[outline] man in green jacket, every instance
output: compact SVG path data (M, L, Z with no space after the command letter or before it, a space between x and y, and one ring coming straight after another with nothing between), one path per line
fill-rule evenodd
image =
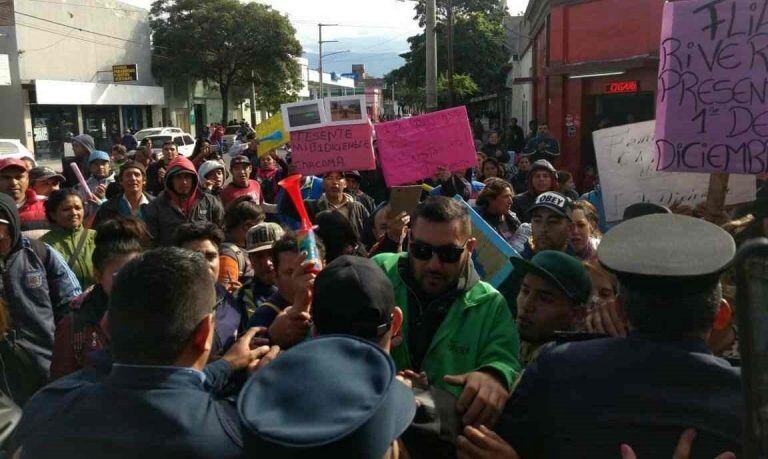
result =
M373 259L385 272L393 284L396 302L403 310L402 344L392 349L392 356L399 369L426 373L429 384L446 390L458 397L457 408L465 425L494 425L504 406L520 370L518 333L504 298L490 285L480 280L470 258L477 241L471 235L470 217L463 205L446 197L430 197L418 207L413 216L409 252L401 254L380 254Z

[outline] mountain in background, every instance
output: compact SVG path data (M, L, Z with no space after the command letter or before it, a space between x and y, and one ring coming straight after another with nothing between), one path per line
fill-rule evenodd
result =
M332 36L328 37L339 41L324 46L324 68L325 72L351 73L352 64L364 64L368 74L374 77L382 77L393 69L398 68L404 64L404 60L398 56L410 49L407 41L407 33L399 36L382 36L378 35L349 37ZM305 51L303 56L309 60L310 68L316 69L318 65L317 43L303 37L301 41ZM349 49L353 52L326 56L334 51Z
M351 73L351 68L353 64L364 64L367 73L374 77L382 77L391 70L398 68L404 64L404 60L399 56L399 52L391 52L378 53L352 52L331 56L324 59L324 71L328 73L333 72L340 73ZM318 66L318 53L304 53L303 57L307 58L309 61L310 68L316 69Z

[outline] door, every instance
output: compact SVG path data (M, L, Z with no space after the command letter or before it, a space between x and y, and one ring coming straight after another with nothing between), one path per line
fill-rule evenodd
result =
M186 133L190 131L190 125L189 121L190 111L185 109L176 109L176 123L177 123L176 127L181 128L182 131Z
M119 124L119 114L117 106L82 106L83 124L85 132L93 137L97 150L109 151L112 145L120 142L121 134Z
M196 130L195 131L198 137L202 132L204 127L206 123L205 116L205 105L201 104L194 104L195 118L195 126Z

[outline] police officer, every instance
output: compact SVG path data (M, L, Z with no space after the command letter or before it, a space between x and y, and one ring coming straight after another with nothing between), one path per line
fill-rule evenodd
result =
M627 338L606 338L554 347L542 352L536 362L527 368L508 403L497 431L523 457L617 457L620 443L631 444L639 457L668 457L681 433L690 426L699 432L693 449L696 457L713 457L725 450L738 452L741 439L742 407L740 372L724 360L711 355L705 343L719 309L724 306L719 277L735 255L735 245L731 236L719 227L702 220L678 215L658 214L639 217L614 228L605 235L598 250L599 261L618 276L624 310L628 317L631 332Z
M208 265L200 254L177 248L164 248L145 253L122 268L115 281L110 298L109 327L114 364L110 373L102 382L79 372L58 380L40 391L28 403L10 451L22 448L22 457L90 457L113 458L139 457L194 458L236 458L242 455L242 442L234 405L215 398L207 388L215 383L202 371L210 355L214 331L213 308L216 303L214 284ZM258 329L250 329L220 361L232 369L248 367L255 370L265 360L261 357L272 350L265 346L251 350L249 345Z
M247 457L282 458L358 458L375 459L400 457L400 443L396 441L410 424L416 411L416 403L412 392L396 378L395 364L382 348L370 341L346 335L329 335L308 340L294 347L254 376L245 385L238 399L238 410L243 426Z

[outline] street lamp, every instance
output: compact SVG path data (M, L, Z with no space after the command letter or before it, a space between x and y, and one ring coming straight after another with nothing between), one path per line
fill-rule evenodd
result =
M323 43L338 42L337 40L330 40L322 41L322 28L327 27L338 26L338 24L328 24L318 23L319 37L319 74L320 98L322 98L324 94L323 85L323 48L322 50Z

